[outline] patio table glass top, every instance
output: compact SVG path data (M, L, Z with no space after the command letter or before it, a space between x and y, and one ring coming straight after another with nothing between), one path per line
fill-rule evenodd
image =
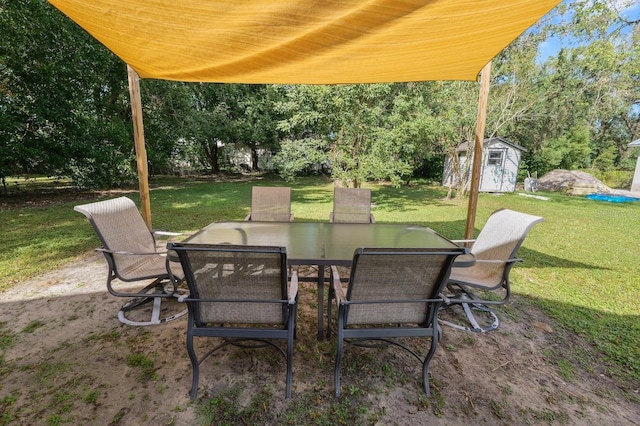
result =
M316 223L304 222L216 222L207 226L189 238L184 242L191 244L210 244L265 245L286 247L288 262L292 265L312 264L317 265L350 265L356 249L361 247L374 248L432 248L455 249L459 246L427 227L403 224L379 224Z
M325 265L350 266L356 249L361 248L429 248L452 250L460 250L462 254L455 263L456 266L471 266L475 260L472 255L467 254L468 250L447 239L428 227L406 224L357 223L293 222L265 222L244 221L240 222L215 222L205 227L184 241L184 244L225 244L255 246L273 246L286 247L288 265L318 265L318 340L322 339L324 334L324 314L323 309L324 301Z

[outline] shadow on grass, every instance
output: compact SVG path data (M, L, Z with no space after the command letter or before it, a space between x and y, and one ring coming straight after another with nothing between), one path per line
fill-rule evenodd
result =
M522 246L518 252L518 257L523 259L527 267L536 268L540 268L551 267L555 268L582 269L587 269L608 270L609 268L598 265L594 265L576 261L551 255Z

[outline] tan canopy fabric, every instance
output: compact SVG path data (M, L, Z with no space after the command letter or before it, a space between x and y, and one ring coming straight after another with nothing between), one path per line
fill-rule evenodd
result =
M558 0L253 0L48 0L95 37L135 70L140 77L187 81L242 83L332 84L438 80L476 80L482 67L519 35L557 4Z

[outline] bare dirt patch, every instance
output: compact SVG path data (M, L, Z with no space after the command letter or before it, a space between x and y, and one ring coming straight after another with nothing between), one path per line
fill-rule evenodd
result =
M375 350L348 347L342 378L343 397L339 403L333 399L333 373L334 345L330 340L316 341L315 285L303 284L301 291L298 331L294 360L293 398L284 401L284 363L276 351L229 349L202 364L199 394L201 404L217 396L218 409L224 401L246 411L226 419L221 416L204 424L410 424L423 425L514 424L629 425L640 424L639 385L626 390L606 375L595 350L576 337L560 329L528 301L516 295L512 303L499 311L503 323L496 332L480 335L445 327L443 339L430 366L431 397L421 393L420 367L416 360L395 349ZM190 401L191 367L185 348L186 317L161 325L141 328L120 324L115 316L123 300L109 295L105 290L106 265L102 257L92 253L66 267L24 283L0 296L0 424L32 425L73 424L120 425L201 425L197 403ZM582 353L587 365L572 361L575 352ZM210 347L212 341L200 341L199 350Z

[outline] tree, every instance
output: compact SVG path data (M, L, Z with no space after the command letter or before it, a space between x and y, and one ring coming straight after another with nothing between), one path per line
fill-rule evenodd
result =
M71 177L78 186L105 186L118 184L132 175L130 137L126 97L125 65L67 18L48 4L40 0L25 0L20 2L6 1L0 2L0 26L4 30L0 41L0 109L2 120L0 131L1 167L2 175L19 172Z
M287 179L318 162L330 162L332 177L346 185L358 187L367 180L378 179L390 180L395 186L412 175L413 170L427 155L419 155L419 150L425 147L425 132L428 114L425 110L425 92L420 84L367 84L324 86L291 86L286 89L287 100L279 105L282 111L288 114L288 118L281 122L279 128L288 134L287 148L277 158L278 167ZM298 144L316 150L313 155L305 154L302 159L290 157Z
M430 123L427 141L436 148L440 155L447 157L449 166L457 184L457 197L462 197L465 190L470 170L468 165L461 164L459 160L458 148L462 142L473 140L477 112L478 92L477 84L468 82L436 82L431 85L428 107L430 112ZM453 196L453 181L449 186L447 198Z
M193 115L188 122L191 128L188 132L188 139L199 145L200 161L215 174L220 171L219 145L246 147L251 151L251 170L259 170L258 152L261 148L268 151L277 150L278 144L278 134L277 129L278 113L273 109L279 95L275 86L261 85L226 84L211 84L199 83L188 85L192 91L192 105Z
M571 116L576 118L567 121L562 132L569 132L581 120L591 133L590 139L591 155L595 165L609 162L608 158L615 152L614 164L621 165L628 154L627 143L640 135L640 82L638 71L640 67L640 16L633 0L616 1L610 0L597 1L575 0L558 8L559 19L548 27L549 33L572 38L574 44L563 49L551 63L553 67L548 70L549 77L557 81L573 81L573 87L569 91L565 85L565 106L573 109Z
M183 140L193 133L199 114L193 107L193 93L189 84L179 82L156 80L142 80L140 84L142 101L145 142L147 153L148 165L150 174L159 174L173 171L172 161L175 156L179 141Z
M282 95L274 105L275 110L279 113L282 118L277 124L277 130L281 133L280 150L274 157L274 164L282 177L288 181L294 180L297 175L312 168L316 165L326 165L330 163L328 152L331 139L332 126L327 111L330 103L329 86L311 85L295 85L293 86L279 86L278 89Z

